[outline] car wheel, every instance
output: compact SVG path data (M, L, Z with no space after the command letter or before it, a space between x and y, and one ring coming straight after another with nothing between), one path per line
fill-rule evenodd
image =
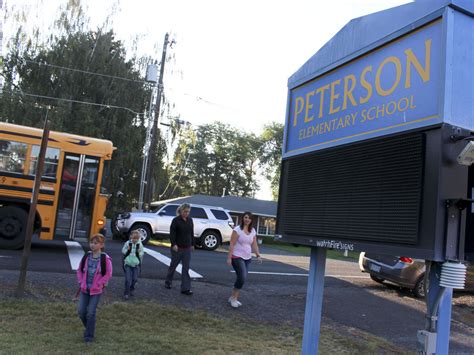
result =
M382 278L374 275L372 274L370 274L370 278L374 281L378 283L382 283L386 280Z
M147 244L151 238L152 233L150 228L148 225L144 224L136 224L130 229L129 234L129 236L132 232L137 231L140 235L140 239L143 245Z
M220 237L216 232L210 231L205 231L202 236L201 239L201 243L200 243L203 249L208 250L214 250L218 248L220 244Z
M0 247L7 249L21 249L24 245L28 215L26 211L18 207L12 206L8 206L0 208Z
M425 297L424 282L424 274L420 276L413 290L413 294L418 298L423 298Z
M112 234L112 239L115 240L124 240L126 236L123 232L122 234L117 227L117 216L115 216L111 221L110 225L110 229Z

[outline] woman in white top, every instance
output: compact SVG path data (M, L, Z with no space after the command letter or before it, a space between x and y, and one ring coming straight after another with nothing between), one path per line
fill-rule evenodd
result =
M248 268L251 261L251 256L252 250L255 252L258 262L261 263L261 259L257 242L256 233L255 229L252 227L253 223L253 216L251 212L245 212L242 217L241 224L234 228L231 238L227 262L228 265L232 265L236 274L236 280L233 287L231 296L228 301L233 308L236 308L242 305L238 300L239 293L245 282L248 274Z

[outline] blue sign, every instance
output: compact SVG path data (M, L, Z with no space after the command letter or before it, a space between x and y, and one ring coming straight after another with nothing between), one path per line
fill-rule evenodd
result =
M436 21L404 36L382 47L290 91L286 128L286 141L284 156L290 156L339 145L440 123L441 66L442 54L441 21Z

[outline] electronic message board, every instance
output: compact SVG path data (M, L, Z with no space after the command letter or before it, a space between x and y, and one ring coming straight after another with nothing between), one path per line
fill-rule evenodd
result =
M444 32L444 18L432 21L330 71L322 74L300 85L290 88L288 102L277 218L277 235L282 241L313 246L407 256L435 260L455 259L459 257L463 230L459 227L466 217L447 207L467 198L468 168L459 164L456 159L465 144L465 140L452 137L470 137L471 131L448 123L443 118L444 85L446 73L444 58L447 38Z

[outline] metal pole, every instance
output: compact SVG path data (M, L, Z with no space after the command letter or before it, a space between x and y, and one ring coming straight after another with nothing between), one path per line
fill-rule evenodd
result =
M312 247L311 250L310 266L306 299L302 352L303 355L313 355L318 353L318 347L320 331L324 284L324 280L326 257L326 248Z
M145 188L147 171L148 157L148 153L150 145L151 132L152 118L153 97L154 91L154 85L151 90L150 101L148 119L145 144L144 146L143 153L142 171L141 172L140 187L138 207L139 210L143 210L143 203Z
M443 292L443 288L439 285L441 270L441 263L434 262L430 270L429 277L428 300L428 313L432 312L436 305L438 296L442 297L439 303L437 312L435 311L437 317L436 324L436 350L435 354L449 354L449 343L452 305L452 288L446 288ZM442 292L444 293L440 295L441 291Z
M151 138L151 143L149 151L147 164L146 175L146 192L144 201L149 207L152 199L153 189L154 164L155 164L156 147L158 142L158 124L161 106L162 97L163 91L163 80L164 70L166 58L167 47L169 43L169 35L167 32L164 40L163 49L160 70L160 74L158 84L158 88L155 107L155 114L153 122Z
M46 111L45 124L44 122L43 134L36 168L34 184L32 193L25 235L25 241L21 263L18 287L16 291L16 297L22 297L24 294L26 279L27 268L31 249L32 237L36 212L36 210L41 182L41 178L43 173L46 151L48 142L50 121L47 119L48 111Z

